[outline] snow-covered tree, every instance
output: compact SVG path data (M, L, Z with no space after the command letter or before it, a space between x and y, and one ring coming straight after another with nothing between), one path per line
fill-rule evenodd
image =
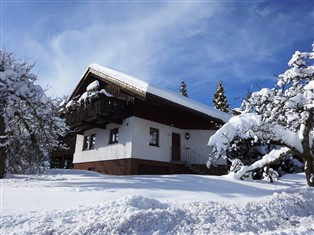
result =
M187 89L187 85L185 84L184 80L181 80L180 90L179 93L184 96L187 97L188 97Z
M305 165L304 169L308 185L314 187L314 67L313 63L314 57L314 43L312 52L302 52L296 51L288 63L290 67L286 72L278 76L278 81L276 85L273 89L264 88L257 92L252 93L251 97L245 100L242 105L243 113L230 119L228 122L211 137L208 144L211 148L211 154L207 166L211 165L213 161L222 156L226 158L226 154L228 147L235 138L249 139L254 142L277 144L278 147L265 155L259 160L248 166L244 166L234 175L240 179L246 172L261 168L276 161L289 153L291 153L302 159Z
M219 81L217 85L216 92L214 95L213 103L215 108L224 112L228 113L230 112L229 107L228 101L227 100L227 96L226 98L224 88L221 81Z
M53 100L48 98L42 88L34 83L37 78L30 70L34 67L26 62L20 63L14 60L12 54L4 51L0 51L0 178L4 177L5 171L13 173L37 173L49 165L49 159L51 151L55 148L63 146L58 139L66 133L67 127L63 119L58 117L58 110Z

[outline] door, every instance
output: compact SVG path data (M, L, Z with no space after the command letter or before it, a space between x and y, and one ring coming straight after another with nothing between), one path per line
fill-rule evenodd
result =
M180 150L181 146L180 143L180 134L176 133L172 133L172 161L180 161Z

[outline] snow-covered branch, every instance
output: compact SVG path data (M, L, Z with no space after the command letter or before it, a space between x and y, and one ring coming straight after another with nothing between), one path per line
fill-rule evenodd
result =
M274 143L289 148L294 154L303 159L306 166L305 171L307 176L308 184L314 187L314 182L309 181L314 174L314 74L314 52L302 52L296 51L292 57L288 64L291 68L278 76L277 84L273 89L263 88L259 91L252 93L250 97L243 101L241 114L234 117L213 135L210 139L208 144L212 150L207 164L208 166L221 156L226 158L228 149L233 140L238 139L251 140L261 143ZM253 165L249 166L254 168Z
M282 147L282 148L273 150L269 153L263 156L263 158L255 162L249 166L242 166L240 170L234 173L234 176L239 179L243 177L243 175L247 173L248 172L253 171L257 169L260 169L267 165L271 164L277 161L281 158L286 155L290 152L290 149L286 147Z

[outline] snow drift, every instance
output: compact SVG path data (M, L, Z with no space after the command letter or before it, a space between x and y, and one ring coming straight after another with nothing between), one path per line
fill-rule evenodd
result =
M314 191L303 182L304 175L286 175L282 181L277 181L273 184L258 182L238 181L228 176L219 177L215 176L180 175L158 176L111 176L81 171L67 171L53 171L46 175L37 177L27 176L13 176L2 180L3 200L3 210L1 214L1 234L8 234L308 234L314 234ZM16 194L20 188L22 193ZM36 205L43 202L43 206ZM17 204L20 208L15 208Z

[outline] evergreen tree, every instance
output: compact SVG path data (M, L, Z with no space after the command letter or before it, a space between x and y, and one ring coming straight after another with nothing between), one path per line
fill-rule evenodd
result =
M186 97L188 97L187 89L187 85L185 83L183 79L181 81L180 92L178 92L182 95Z
M213 103L215 108L224 112L228 113L230 112L229 107L229 105L226 97L224 93L224 88L221 81L219 81L217 85L216 92L214 96Z

